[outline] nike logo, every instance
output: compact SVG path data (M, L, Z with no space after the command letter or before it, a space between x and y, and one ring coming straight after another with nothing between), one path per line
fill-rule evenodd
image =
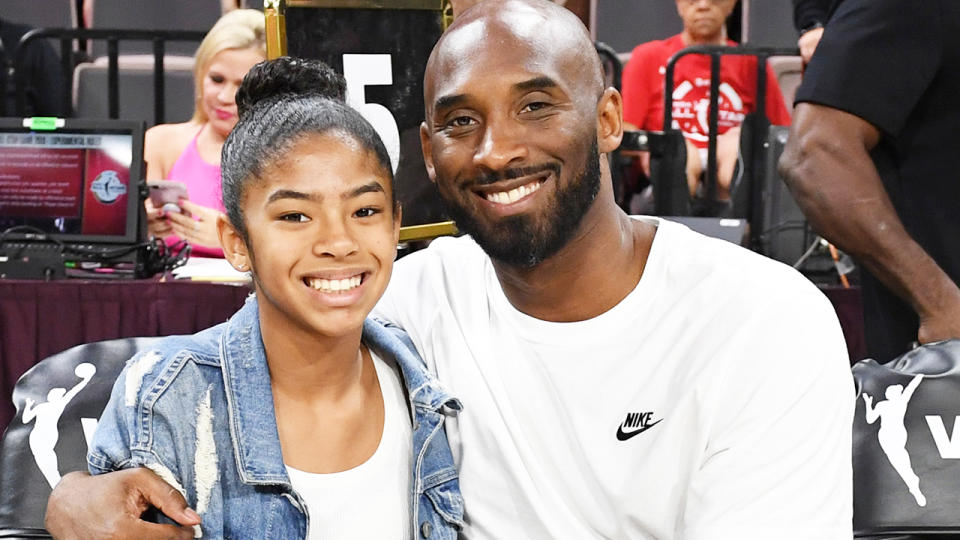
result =
M621 441L625 441L655 426L663 420L662 418L651 423L653 411L641 413L628 413L626 418L618 428L616 435L617 440Z

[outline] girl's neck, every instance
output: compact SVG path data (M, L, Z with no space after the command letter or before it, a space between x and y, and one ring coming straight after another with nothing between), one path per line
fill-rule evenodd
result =
M298 400L335 400L371 382L369 369L365 369L365 359L361 352L361 327L349 334L341 336L322 336L287 321L280 324L270 324L270 320L265 320L261 309L261 333L274 392Z

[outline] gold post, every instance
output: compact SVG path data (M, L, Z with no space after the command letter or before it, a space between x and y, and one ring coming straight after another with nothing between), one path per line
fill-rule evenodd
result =
M285 14L286 4L285 0L264 0L264 8L266 37L267 59L273 59L287 54L287 45L285 19Z
M441 236L454 235L459 232L454 222L448 221L446 222L433 223L422 225L418 225L402 227L400 231L399 238L399 242L405 242L430 239Z

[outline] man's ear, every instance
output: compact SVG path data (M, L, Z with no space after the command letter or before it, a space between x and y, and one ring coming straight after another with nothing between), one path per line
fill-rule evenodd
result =
M623 137L622 100L620 93L615 88L607 88L602 95L597 107L597 127L598 147L599 153L610 153L619 147Z
M248 248L243 237L230 222L226 215L222 213L218 217L216 225L220 241L224 254L225 259L237 270L245 272L252 270L252 264Z
M429 177L432 182L436 183L436 177L435 168L432 157L432 144L430 140L430 134L426 121L421 123L419 131L424 162Z

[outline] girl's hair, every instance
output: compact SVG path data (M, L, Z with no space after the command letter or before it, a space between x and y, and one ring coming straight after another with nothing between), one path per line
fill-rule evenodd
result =
M192 120L202 123L208 120L200 105L202 97L202 84L214 56L222 51L231 49L238 50L253 48L259 51L266 57L264 14L260 11L253 9L237 9L224 14L214 25L206 35L195 53L193 73L195 88L195 107Z
M239 120L222 147L221 167L223 202L230 221L244 239L248 239L241 208L244 192L249 183L259 179L265 170L279 162L299 140L307 136L334 133L348 135L368 151L391 186L392 204L396 210L396 196L392 188L393 176L390 159L381 139L374 129L359 113L344 103L346 83L342 77L321 61L286 57L257 63L245 77L237 93Z

